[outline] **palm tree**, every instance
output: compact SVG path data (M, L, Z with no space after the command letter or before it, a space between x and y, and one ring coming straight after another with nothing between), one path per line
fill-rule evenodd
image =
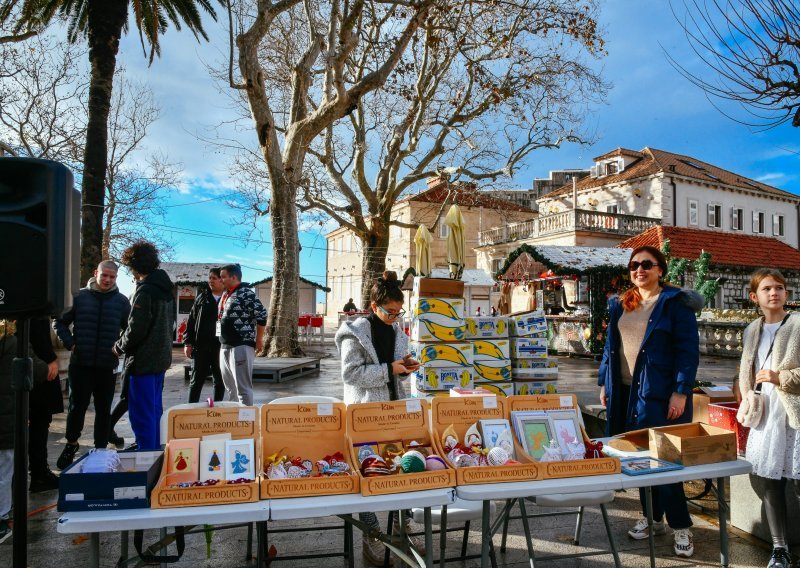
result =
M131 8L142 46L151 63L156 55L160 55L159 37L166 31L170 22L179 30L183 24L192 32L197 40L208 38L201 22L201 9L216 20L216 14L209 0L0 0L0 24L8 23L13 18L13 30L20 34L41 31L57 16L68 20L68 40L74 42L84 37L88 39L91 72L88 107L88 115L82 184L81 269L81 281L86 282L101 259L105 180L107 165L107 126L112 97L113 80L121 35L128 30L128 13Z

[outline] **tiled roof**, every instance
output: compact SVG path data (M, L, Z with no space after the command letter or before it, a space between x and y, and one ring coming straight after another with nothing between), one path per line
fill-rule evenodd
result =
M648 245L660 248L665 239L669 239L672 257L696 260L703 249L711 254L710 263L714 265L730 266L763 267L796 270L800 270L800 251L789 245L775 238L748 235L726 232L667 226L655 226L639 235L629 238L617 246L631 248Z
M218 268L228 263L190 263L162 262L159 267L166 271L173 283L177 285L186 284L201 284L208 282L208 275L211 268Z
M690 178L709 184L720 184L779 197L800 200L800 196L790 193L721 168L692 157L646 147L640 152L620 148L594 159L599 160L617 155L640 156L637 160L631 163L620 173L601 177L586 177L576 182L578 191L646 177L660 173ZM572 193L572 187L570 183L543 196L544 199Z
M331 292L330 288L324 286L301 276L297 276L301 283L302 282L315 288L322 290L326 292ZM250 284L251 287L255 287L258 285L270 282L274 279L272 276L259 280Z
M494 281L490 274L482 269L465 269L463 271L461 280L464 281L466 286L494 286ZM449 278L449 269L443 268L432 268L430 277L435 278Z
M417 194L409 196L398 202L411 201L430 203L443 203L448 194L448 190L454 190L455 203L461 207L481 207L489 209L512 211L535 214L537 212L508 200L493 196L476 188L473 184L448 184L444 181L439 182L430 179L428 189Z

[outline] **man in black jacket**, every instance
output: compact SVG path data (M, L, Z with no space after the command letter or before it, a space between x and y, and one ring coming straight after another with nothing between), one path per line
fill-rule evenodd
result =
M172 362L172 341L176 314L173 296L173 284L165 271L159 268L160 261L156 247L148 241L141 240L134 243L123 252L122 261L132 271L137 283L131 302L132 306L126 331L115 345L115 352L126 355L125 372L129 374L128 407L129 419L139 450L160 449L160 420L163 409L162 396L164 377Z
M119 268L113 261L107 260L100 263L85 287L75 296L73 304L54 324L57 333L66 348L72 351L68 374L70 392L66 431L67 443L57 461L57 466L63 470L73 462L79 447L79 440L90 401L94 397L95 414L94 433L94 448L106 448L109 441L109 417L115 389L118 358L113 352L113 346L126 326L130 310L130 304L126 296L119 292L116 283Z
M220 342L216 335L216 324L218 317L218 303L224 291L219 268L212 268L208 275L208 286L203 288L197 296L191 309L188 317L184 341L184 352L186 356L193 359L193 364L189 392L189 403L198 402L206 378L210 371L213 377L213 401L220 401L224 399L225 389L220 370Z

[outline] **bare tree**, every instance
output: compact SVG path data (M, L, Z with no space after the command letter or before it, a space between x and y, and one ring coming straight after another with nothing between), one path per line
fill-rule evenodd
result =
M398 64L416 31L432 14L449 10L448 0L410 0L402 2L351 0L252 0L240 0L229 7L231 49L229 82L232 88L241 90L248 103L261 157L266 165L270 187L269 211L274 255L274 275L267 327L266 353L271 356L292 356L300 353L297 337L299 246L296 201L301 187L305 184L304 169L306 155L314 139L333 123L354 111L363 96L381 87ZM354 76L349 73L348 60L365 56L370 60L362 75ZM234 78L233 58L237 61L238 78ZM237 54L233 51L234 37Z
M87 117L86 107L89 83L78 66L86 51L47 35L38 35L25 43L0 44L0 143L8 154L56 160L68 165L80 181ZM159 110L148 87L128 81L120 67L116 77L119 87L115 91L108 126L109 164L106 177L103 215L102 258L117 258L126 245L141 237L157 243L162 251L169 255L171 244L161 232L150 227L150 221L164 215L163 198L168 191L174 191L179 181L180 168L158 155L143 155L143 146L148 128L159 118Z
M712 73L710 75L688 71L683 65L668 55L670 62L684 76L712 97L739 103L754 118L746 120L730 117L741 123L771 128L790 121L793 127L800 127L800 5L791 0L690 0L684 3L686 14L674 13L685 34L692 49Z
M311 148L329 182L319 182L319 173L308 176L312 180L303 185L304 206L321 210L362 240L362 299L366 301L372 281L384 271L391 225L417 227L392 219L392 207L408 188L424 179L444 174L465 203L478 196L472 182L490 183L512 177L517 166L536 149L558 147L564 142L585 143L588 139L579 131L588 106L604 97L607 87L598 73L583 63L584 55L598 56L603 53L603 40L597 29L595 2L567 0L486 2L465 1L450 3L450 11L428 19L428 25L418 30L385 87L359 99L349 117L328 127L322 140ZM356 78L368 72L374 52L347 60L348 73Z

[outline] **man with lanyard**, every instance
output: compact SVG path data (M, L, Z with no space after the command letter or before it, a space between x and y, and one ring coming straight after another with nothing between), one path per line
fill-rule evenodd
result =
M252 372L255 352L263 349L264 333L267 315L266 310L257 297L253 289L241 282L241 268L237 263L221 267L221 277L225 290L220 300L217 325L217 335L221 344L220 363L222 378L229 400L238 401L245 405L253 405L253 389Z
M220 300L224 290L219 268L211 268L208 275L208 287L204 287L196 298L189 315L184 338L184 352L186 356L193 359L192 371L189 392L189 402L194 403L199 401L203 385L210 372L213 377L213 401L220 401L224 399L225 388L222 381L220 365L220 343L216 333Z

